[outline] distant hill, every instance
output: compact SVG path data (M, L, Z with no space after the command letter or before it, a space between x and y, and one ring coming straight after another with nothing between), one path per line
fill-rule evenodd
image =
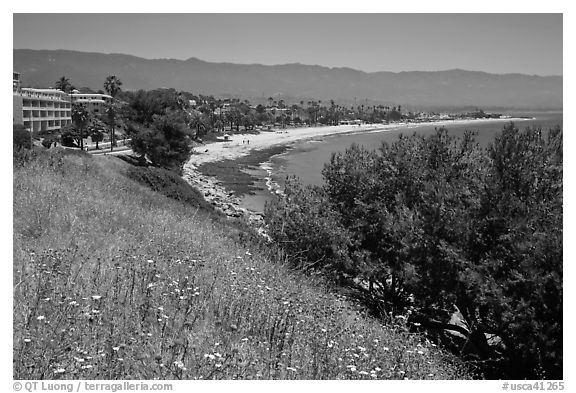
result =
M413 108L468 107L524 109L562 109L562 95L563 77L559 76L538 76L519 74L505 74L501 75L455 69L435 72L380 72L368 73L348 68L330 68L316 65L290 64L270 66L255 64L212 63L193 58L187 60L163 59L147 59L121 54L90 53L64 50L37 50L15 49L13 69L21 73L24 86L43 87L51 86L62 76L67 76L76 87L86 86L96 90L101 89L106 76L115 75L122 79L124 90L151 89L163 87L188 91L198 94L239 97L264 100L270 96L277 98L289 97L294 100L321 99L353 102L355 97L359 100L367 100L384 104L399 104Z

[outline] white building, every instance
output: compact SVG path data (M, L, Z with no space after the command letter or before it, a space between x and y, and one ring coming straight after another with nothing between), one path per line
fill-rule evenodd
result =
M105 113L105 109L107 104L112 102L114 100L111 96L104 94L93 94L81 93L77 91L79 90L74 90L70 95L71 101L74 103L82 104L89 112L94 113Z
M71 123L71 102L68 94L56 89L46 89L20 88L20 74L13 71L13 124L22 124L28 131L49 131L58 130Z

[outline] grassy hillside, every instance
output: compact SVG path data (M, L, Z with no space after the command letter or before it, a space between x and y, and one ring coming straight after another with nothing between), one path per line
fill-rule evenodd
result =
M14 256L13 271L14 301L13 374L16 379L321 379L391 378L434 379L469 378L461 363L418 336L409 334L400 328L387 328L367 317L346 299L330 293L319 280L289 270L272 251L241 239L239 227L228 224L199 203L193 190L156 170L147 174L114 157L93 157L80 153L44 152L14 162ZM156 192L144 185L169 184L172 191Z

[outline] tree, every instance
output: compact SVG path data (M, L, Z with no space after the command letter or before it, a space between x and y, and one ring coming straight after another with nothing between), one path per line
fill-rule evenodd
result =
M83 150L84 148L84 142L83 142L85 135L84 131L90 122L90 114L82 104L74 103L72 106L72 110L71 117L74 124L75 128L78 132L76 139L78 139L80 149Z
M15 124L13 126L13 141L14 151L21 148L30 149L32 148L31 133L25 129L23 125Z
M91 138L92 142L96 142L96 149L99 149L99 142L102 142L104 138L104 129L101 124L95 124L89 127L89 134Z
M180 168L190 156L192 149L192 141L193 133L187 125L187 120L182 113L174 111L170 111L166 115L156 116L151 128L140 128L132 136L131 146L133 150L137 153L147 157L153 164L167 168Z
M70 93L74 88L70 82L69 79L64 76L62 76L55 84L55 88L67 93Z
M482 374L490 378L562 378L562 132L558 127L545 134L539 130L520 131L510 123L487 149L480 149L470 132L457 140L441 129L429 137L401 137L391 145L384 144L377 152L355 146L334 155L323 171L325 182L323 189L314 191L304 187L290 185L291 195L266 213L270 236L299 258L311 256L308 262L316 262L320 256L310 254L330 247L338 236L343 236L347 263L331 265L333 275L340 274L342 265L347 267L366 303L378 314L403 313L412 308L414 319L424 326L446 326L465 334L466 338L456 350L475 347L474 352L463 355L474 363ZM466 328L449 323L456 307ZM301 216L310 215L312 223L293 219L294 210ZM488 337L501 344L489 346ZM322 249L314 239L321 239L325 244ZM330 221L330 225L315 224ZM299 266L307 263L298 259ZM320 255L329 258L329 252Z
M105 81L103 86L107 93L112 97L113 102L116 96L120 92L122 83L116 76L112 75L107 77ZM115 138L115 109L112 102L110 106L109 105L107 109L107 113L110 117L111 131L111 150L116 143Z

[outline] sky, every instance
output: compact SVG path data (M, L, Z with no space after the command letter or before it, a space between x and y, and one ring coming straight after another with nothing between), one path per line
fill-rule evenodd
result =
M563 14L384 14L380 13L308 14L99 14L92 13L76 14L55 13L51 14L13 13L13 48L42 49L66 49L92 52L129 54L150 59L157 58L187 59L193 57L212 62L275 64L298 63L337 67L348 67L368 72L383 71L436 71L456 68L494 73L521 73L533 75L563 75Z

